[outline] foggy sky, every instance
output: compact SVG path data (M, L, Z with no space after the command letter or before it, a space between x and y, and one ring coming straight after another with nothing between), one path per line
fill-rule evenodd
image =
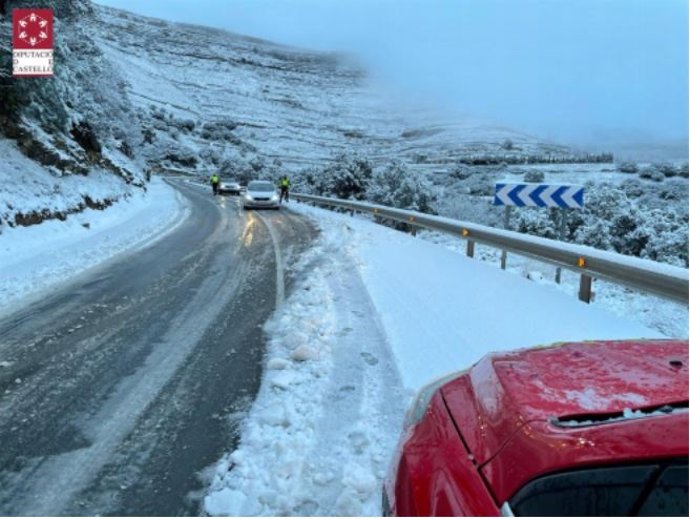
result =
M101 3L159 18L220 27L236 32L309 49L355 53L378 80L411 98L420 98L544 137L576 143L686 139L688 135L688 2L684 0L199 0L97 0Z

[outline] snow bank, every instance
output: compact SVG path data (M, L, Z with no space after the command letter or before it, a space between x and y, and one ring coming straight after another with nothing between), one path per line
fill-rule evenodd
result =
M0 315L7 314L37 298L56 285L125 251L131 251L144 246L168 233L185 218L188 211L182 198L162 180L154 177L147 193L134 189L127 198L102 211L87 209L80 213L69 216L65 221L51 220L28 227L3 228L0 238ZM16 190L11 193L13 203L20 207L31 207L33 193ZM90 190L91 183L80 189L95 198L97 194ZM58 207L65 202L57 196L54 202ZM94 181L94 187L101 183Z

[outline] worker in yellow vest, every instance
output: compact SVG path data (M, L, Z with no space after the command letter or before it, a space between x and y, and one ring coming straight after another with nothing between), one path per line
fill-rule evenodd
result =
M214 173L214 174L211 175L210 180L212 187L213 191L213 195L217 195L218 193L220 180L218 175Z
M280 196L280 202L281 204L284 198L286 202L289 202L289 197L290 181L287 175L283 175L279 180Z

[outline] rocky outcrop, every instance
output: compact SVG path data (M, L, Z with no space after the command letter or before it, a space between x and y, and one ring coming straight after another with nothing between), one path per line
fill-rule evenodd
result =
M66 210L58 211L51 211L47 209L40 211L34 211L27 213L16 213L14 216L14 221L8 221L7 224L11 227L37 225L47 220L51 220L55 219L63 221L70 215L79 213L83 211L87 208L98 210L103 210L109 207L120 199L120 197L112 198L108 198L101 200L93 200L88 196L84 196L82 202L75 206ZM126 198L127 194L122 196Z

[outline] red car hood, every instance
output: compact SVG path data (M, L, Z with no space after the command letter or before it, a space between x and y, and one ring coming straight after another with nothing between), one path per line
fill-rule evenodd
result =
M539 460L545 451L550 450L549 463L534 463L523 477L535 476L563 464L553 457L550 441L562 441L562 433L570 434L583 429L566 429L549 424L554 421L576 423L591 419L600 420L620 415L624 409L653 409L666 404L688 402L688 342L676 340L604 341L582 343L570 343L485 357L466 374L445 385L441 390L448 409L470 451L480 467L491 461L518 431L534 433L531 442L529 434L518 443L525 459ZM597 431L597 442L587 443L588 449L575 449L580 457L572 455L573 449L561 449L570 464L577 464L579 458L593 460L597 448L604 458L611 449L605 445L604 437L617 437L611 431L633 426L638 435L659 434L652 428L646 428L638 423L671 418L685 422L684 452L687 456L687 413L683 416L646 418L639 420L624 420L585 428ZM500 472L506 468L493 465L484 471L491 483L499 487Z

